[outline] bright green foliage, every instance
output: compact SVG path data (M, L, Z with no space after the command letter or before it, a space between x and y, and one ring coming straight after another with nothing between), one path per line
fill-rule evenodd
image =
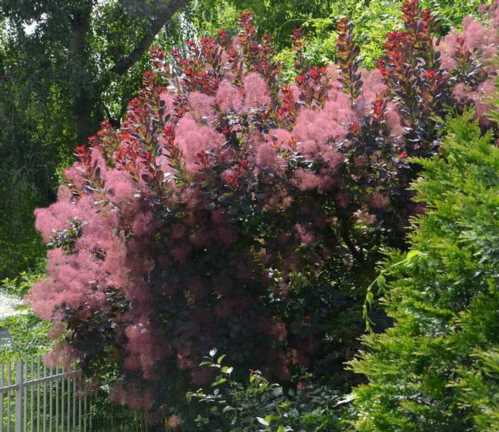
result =
M43 354L47 353L52 344L47 335L49 329L49 325L31 313L27 312L26 313L6 318L0 321L0 327L8 331L12 340L11 345L4 345L0 346L0 365L14 360L36 358Z
M25 296L34 284L44 277L45 274L46 260L44 259L38 261L34 270L30 272L26 272L24 271L20 273L14 278L6 278L0 281L0 292L15 296L21 298Z
M239 12L245 9L253 10L260 31L271 34L278 47L282 50L279 59L284 61L292 73L292 52L289 48L291 41L290 35L295 28L300 27L306 32L306 57L312 64L324 64L334 60L335 54L336 26L338 19L343 16L349 16L355 27L357 44L361 47L361 55L366 66L372 67L383 52L383 45L387 33L401 27L401 10L402 0L307 0L283 0L279 1L261 0L197 0L192 3L190 16L195 26L199 31L212 34L220 28L236 29ZM445 33L453 26L459 25L463 17L470 14L479 16L479 5L492 2L488 0L422 0L422 7L429 7L440 24L440 33Z
M47 335L50 327L47 323L42 321L31 312L28 307L24 305L20 305L17 309L17 314L0 320L0 328L7 330L10 335L12 340L11 344L5 344L0 347L0 363L7 362L17 359L26 359L32 356L38 356L46 353L52 344ZM10 279L5 279L0 281L0 292L9 296L13 296L19 298L23 297L29 290L33 284L42 278L44 274L45 261L40 261L37 266L36 270L32 272L22 272L16 278Z
M355 425L358 431L367 432L448 432L499 431L499 290L499 149L493 146L491 136L481 136L479 127L466 116L449 122L449 135L442 149L442 155L430 160L420 160L425 174L415 185L419 201L427 205L427 213L415 222L415 229L410 239L411 249L405 256L393 252L385 266L386 285L384 303L387 313L394 321L394 326L381 334L370 334L364 338L365 350L352 364L353 370L367 376L370 382L357 388L355 392L358 415Z
M481 17L480 8L481 5L488 5L493 3L493 0L422 0L422 5L429 8L438 19L442 31L447 32L453 26L459 24L466 15L474 15L478 17Z
M499 393L497 389L497 381L499 374L499 352L497 348L486 351L478 351L475 355L477 363L475 367L469 370L464 367L461 371L461 377L457 384L459 389L462 393L463 402L473 410L474 414L474 421L480 431L495 431L499 430Z

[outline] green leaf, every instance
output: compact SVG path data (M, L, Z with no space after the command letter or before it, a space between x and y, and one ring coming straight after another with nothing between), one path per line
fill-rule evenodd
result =
M262 425L264 426L268 426L271 424L265 419L260 417L256 417L257 421Z
M418 250L412 250L410 251L409 251L406 257L406 260L409 262L414 261L415 259L425 255L426 254Z
M232 367L224 366L223 368L222 366L221 372L227 375L229 375L233 372L234 368Z

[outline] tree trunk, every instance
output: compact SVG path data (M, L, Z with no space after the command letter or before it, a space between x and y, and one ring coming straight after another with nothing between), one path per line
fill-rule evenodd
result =
M138 43L132 52L127 56L118 61L112 70L113 73L121 75L127 72L131 66L133 66L142 56L152 43L157 34L179 9L185 6L188 0L170 0L169 4L160 7L157 16L153 18L150 29Z
M90 28L91 15L92 11L92 2L89 0L73 12L71 23L71 27L72 31L70 45L70 76L73 93L72 109L75 125L76 139L78 144L86 144L89 135L93 132L92 116L93 104L95 96L95 90L92 84L92 79L88 57L89 50L87 44L88 33Z

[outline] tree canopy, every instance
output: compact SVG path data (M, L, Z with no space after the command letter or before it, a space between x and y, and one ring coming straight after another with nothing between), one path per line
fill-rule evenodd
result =
M70 163L76 145L86 143L89 136L96 132L102 120L107 119L117 126L123 114L128 101L139 87L149 48L154 39L164 34L167 24L169 38L175 38L180 28L173 15L186 5L186 0L156 0L152 1L116 0L41 0L35 1L1 0L0 5L0 116L3 126L0 132L0 152L1 156L0 192L3 198L0 207L0 213L5 221L0 231L1 256L0 275L13 275L18 270L26 268L40 253L41 247L32 228L32 211L38 205L43 205L54 199L54 192L58 181L57 168Z

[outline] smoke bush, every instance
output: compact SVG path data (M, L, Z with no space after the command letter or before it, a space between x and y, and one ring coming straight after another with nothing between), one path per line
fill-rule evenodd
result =
M403 245L408 217L418 210L406 188L418 169L407 162L407 156L431 154L438 150L440 119L451 110L484 103L479 95L496 73L487 63L496 51L497 37L490 28L467 19L464 33L454 32L438 44L431 36L431 13L419 9L417 1L407 0L404 7L406 30L388 35L385 58L375 71L360 71L351 28L345 20L339 24L339 64L302 71L293 84L282 84L268 38L259 41L250 13L241 16L241 33L233 39L223 32L217 37L188 43L183 54L174 50L170 59L158 48L151 53L153 68L145 74L142 91L131 103L118 131L105 122L89 148L78 148L78 161L68 170L56 204L36 212L36 226L50 247L48 277L33 287L29 298L36 314L65 329L53 357L77 361L88 375L112 377L114 400L161 415L192 385L208 383L212 376L198 366L201 359L213 346L228 354L234 366L259 368L273 378L286 381L305 368L341 373L343 361L352 357L354 341L361 331L360 304L366 281L371 277L381 244ZM351 318L342 327L337 323L347 315Z

